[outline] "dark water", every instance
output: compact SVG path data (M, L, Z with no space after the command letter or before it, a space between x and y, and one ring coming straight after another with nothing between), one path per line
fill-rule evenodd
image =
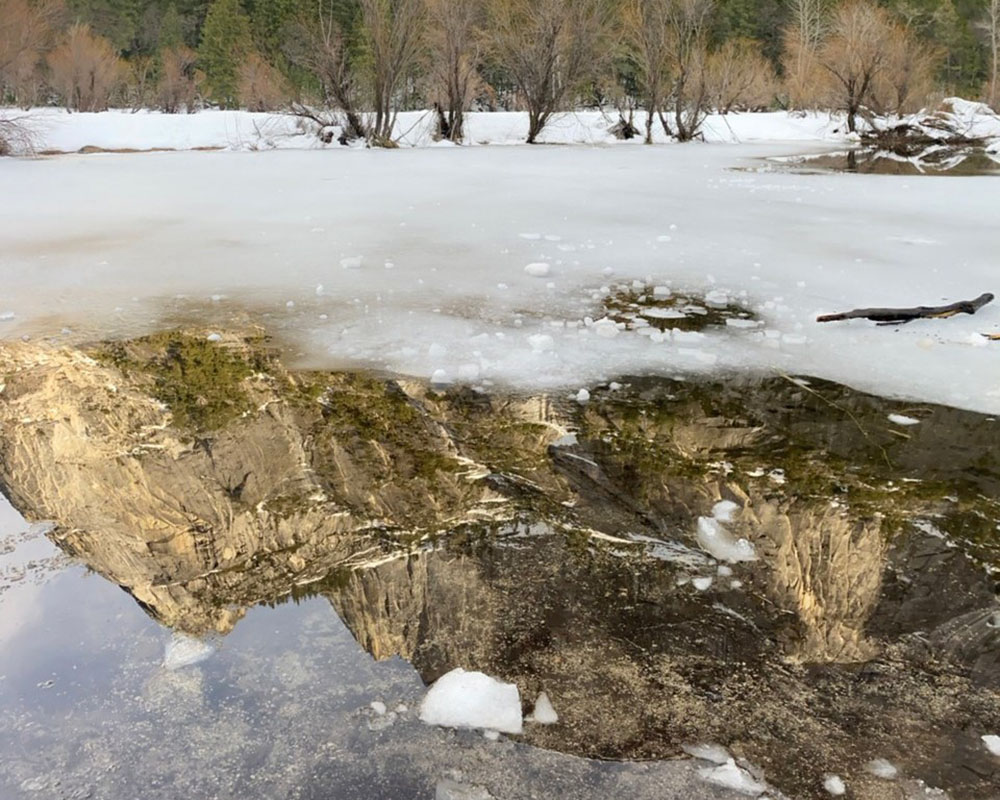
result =
M770 159L769 163L775 169L800 174L822 174L831 172L884 175L915 176L921 175L958 177L1000 175L1000 158L995 154L989 154L981 149L960 150L944 149L938 152L929 152L919 157L906 159L884 151L868 149L857 149L843 152L789 159Z
M573 437L514 435L497 426L484 444L475 425L493 425L508 412L460 393L428 400L463 449L491 468L479 475L500 514L472 516L417 534L388 526L348 535L310 520L317 502L307 495L283 495L277 527L248 527L252 515L186 538L142 542L115 517L119 498L109 498L103 528L90 530L58 524L49 536L6 519L0 569L0 798L265 797L729 797L697 774L707 764L679 759L686 744L718 742L790 797L823 797L823 775L839 773L857 798L924 797L924 783L957 799L1000 795L1000 760L988 754L979 737L1000 731L1000 606L996 599L1000 462L995 419L961 410L875 398L830 383L781 378L700 383L643 378L622 381L622 388L595 387L587 407L528 397L529 421L573 431ZM428 728L416 718L425 686L458 665L517 683L526 711L541 690L549 694L561 720L554 726L527 725L523 736L488 741L480 732ZM700 535L723 499L734 505L722 536L752 541L754 560L730 563ZM216 468L239 476L254 458L217 433L209 448ZM434 465L417 465L425 503L441 503L455 478ZM337 454L338 474L376 483L354 451ZM404 443L369 416L357 435L376 438L390 454ZM865 770L873 758L887 758L900 772L891 782ZM137 457L167 499L178 484ZM260 429L243 427L232 440L263 449ZM396 426L424 425L407 411ZM910 426L891 421L890 413L918 421Z

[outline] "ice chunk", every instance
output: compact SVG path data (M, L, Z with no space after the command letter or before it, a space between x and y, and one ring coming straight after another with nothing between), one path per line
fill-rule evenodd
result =
M719 290L711 290L705 297L705 302L712 307L725 307L729 302L729 296L725 291Z
M871 774L879 778L886 780L894 780L898 774L898 769L890 762L882 758L876 758L867 763L865 769Z
M619 329L614 321L606 317L594 321L592 326L593 330L600 336L604 338L612 338L618 336Z
M222 336L217 333L211 333L206 337L208 341L213 343L218 342L222 340Z
M750 773L735 764L734 759L730 758L724 764L714 767L701 769L697 772L701 778L711 783L731 789L739 793L754 796L761 794L767 787L753 778Z
M719 765L725 764L731 757L727 749L718 744L710 743L705 744L688 744L682 745L682 750L693 757Z
M719 522L731 522L734 514L740 509L739 505L733 501L723 500L716 503L712 509L712 517Z
M457 668L438 679L429 690L421 703L419 718L426 724L458 728L481 728L516 734L522 733L522 717L519 691L516 685L502 682L480 672L467 672L461 668Z
M846 792L846 786L844 782L838 775L832 774L828 774L824 776L823 787L830 795L837 796L843 796Z
M902 426L910 426L919 424L920 420L909 416L898 414L889 414L888 419L894 424Z
M736 539L725 530L716 519L709 517L699 517L697 525L697 539L700 546L717 560L732 563L757 560L753 544L744 538Z
M705 591L710 588L713 582L713 578L710 576L703 576L692 579L692 584L697 591Z
M344 269L360 269L363 264L363 256L359 255L354 256L349 256L340 259L340 266Z
M15 319L15 313L12 311L5 311L0 313L0 321L9 321Z
M370 707L374 713L378 715L382 715L386 714L387 710L386 706L383 702L379 701L373 701L370 703Z
M992 755L1000 757L1000 736L991 734L981 736L981 739L987 749Z
M551 725L557 723L559 718L546 692L541 692L538 696L535 703L534 709L529 719L534 722L544 725Z
M211 656L214 651L213 647L207 643L193 637L176 632L166 644L163 665L165 669L173 671L201 662Z
M534 262L527 264L524 268L524 272L528 275L534 277L547 277L550 273L550 264L543 262Z
M583 405L589 402L591 396L589 391L585 388L581 388L577 393L575 397L576 402Z
M536 334L528 336L528 342L531 348L535 352L546 352L552 350L554 344L554 340L550 335L544 334Z

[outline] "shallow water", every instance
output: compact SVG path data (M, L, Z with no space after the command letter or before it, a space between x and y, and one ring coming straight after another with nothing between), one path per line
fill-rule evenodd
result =
M971 177L1000 175L1000 158L981 149L970 148L958 151L947 149L931 152L919 157L907 158L884 151L869 149L857 149L841 152L794 158L768 159L769 164L776 165L776 169L796 174L850 173L870 175Z
M1000 476L994 418L948 408L880 399L825 382L786 377L699 382L623 377L617 387L595 386L586 406L547 396L486 397L455 388L442 394L362 376L285 374L278 363L254 361L274 379L246 390L270 398L251 418L182 417L223 427L200 431L168 456L169 428L129 454L103 455L122 423L143 408L142 344L107 362L64 367L66 377L100 386L119 369L114 404L62 394L64 420L24 416L53 402L52 382L37 381L33 367L7 378L3 480L5 490L30 518L53 517L57 528L25 530L6 513L0 592L0 703L0 797L484 797L576 796L723 797L697 774L706 764L682 759L685 743L721 743L790 797L820 797L823 774L840 773L858 798L922 796L919 780L959 798L984 798L997 789L998 766L978 738L1000 730L1000 643L993 575L1000 563L996 513ZM458 665L517 683L527 712L539 691L550 696L561 722L500 740L424 726L415 716L425 685ZM739 510L722 528L753 543L755 561L729 564L710 556L697 532L723 498ZM212 649L201 659L172 670L178 635L198 637ZM901 772L891 784L864 771L871 758L888 758ZM87 449L70 465L64 451L86 429Z

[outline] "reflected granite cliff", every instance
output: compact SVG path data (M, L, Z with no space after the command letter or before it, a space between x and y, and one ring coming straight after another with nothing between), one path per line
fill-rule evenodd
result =
M998 563L997 500L1000 496L1000 458L993 419L960 410L880 399L836 385L782 377L701 382L640 378L593 389L587 405L549 396L505 398L463 388L434 393L429 387L356 373L290 373L258 336L229 335L219 342L175 332L80 352L19 343L0 346L0 482L13 503L28 519L53 519L56 544L129 592L149 615L172 628L196 635L231 631L249 607L322 594L373 658L403 657L429 682L458 665L517 682L526 703L545 690L561 717L558 725L525 729L530 744L605 759L674 758L687 741L719 741L764 768L770 780L793 796L813 796L816 772L853 770L855 797L894 797L861 767L877 755L957 797L987 797L999 775L976 738L1000 725L1000 617L991 576Z

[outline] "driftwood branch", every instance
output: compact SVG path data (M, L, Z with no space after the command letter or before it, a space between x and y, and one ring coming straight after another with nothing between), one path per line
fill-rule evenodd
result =
M995 296L991 293L984 293L973 300L963 301L941 306L921 306L909 308L862 308L840 313L817 316L817 322L828 322L855 319L868 319L884 325L905 323L917 319L935 319L951 317L960 313L974 314L981 308L992 301Z

